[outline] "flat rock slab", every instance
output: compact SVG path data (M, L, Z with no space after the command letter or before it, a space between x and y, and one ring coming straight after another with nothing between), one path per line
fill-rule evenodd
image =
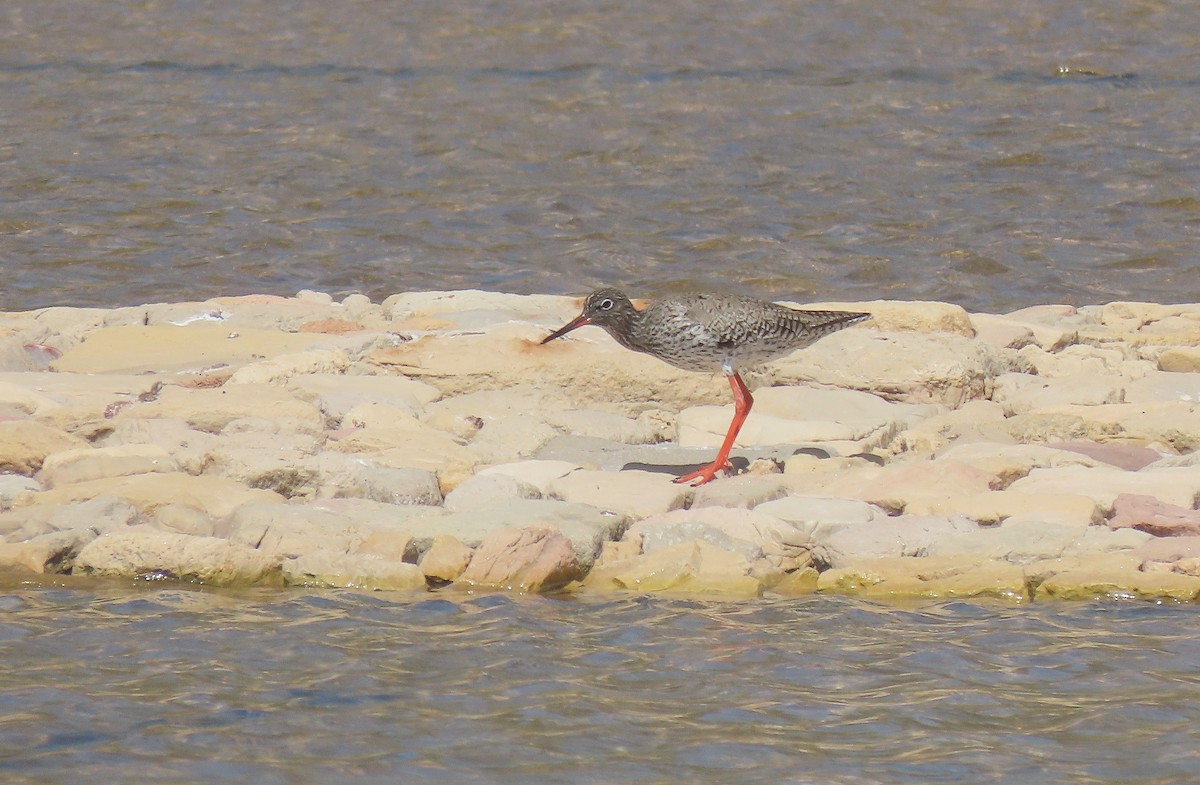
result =
M279 563L263 552L221 538L192 536L141 526L113 532L96 538L83 548L75 559L75 569L84 574L122 576L146 575L167 577L213 585L243 585L264 582L279 570Z
M437 535L451 535L469 547L476 548L491 534L502 529L545 526L558 530L570 541L579 564L586 570L592 564L605 541L619 539L629 524L628 516L607 513L587 505L554 500L512 499L491 507L437 515L422 516L405 522L404 526L413 537L418 549L423 552Z
M198 371L206 368L237 366L265 357L304 350L329 339L324 335L249 328L232 328L226 324L196 323L183 326L169 325L142 326L126 325L102 328L88 332L87 339L52 363L52 370L81 373L135 373L151 371Z

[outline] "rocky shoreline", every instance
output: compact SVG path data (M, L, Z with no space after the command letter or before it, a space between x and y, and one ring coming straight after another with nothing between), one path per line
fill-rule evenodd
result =
M292 298L252 296L113 309L57 308L0 314L0 574L9 582L38 574L178 580L217 585L296 585L398 590L627 592L735 598L825 592L894 599L990 597L1012 602L1101 598L1195 601L1200 590L1200 306L1121 302L1078 308L1048 304L1003 315L972 314L949 304L917 302L823 303L812 306L871 311L874 318L747 376L757 403L738 440L744 473L694 489L671 482L681 467L709 461L730 419L726 380L690 374L620 348L598 328L540 347L539 340L578 312L575 298L463 291L398 294L378 304L356 294L341 301L307 290Z

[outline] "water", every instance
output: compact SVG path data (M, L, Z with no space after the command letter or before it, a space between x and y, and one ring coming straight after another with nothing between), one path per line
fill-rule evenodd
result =
M413 598L387 594L199 591L173 586L132 591L112 583L76 588L15 588L1 599L0 773L6 783L155 780L189 783L523 783L796 782L829 783L1194 783L1200 724L1200 613L1196 608L1129 604L1050 604L1016 608L962 603L898 609L826 597L725 604L630 597L599 601L451 594Z
M402 290L471 287L518 292L578 293L607 282L644 295L701 287L804 300L894 298L946 299L976 310L1003 310L1041 302L1093 303L1121 299L1200 301L1198 266L1200 147L1200 30L1191 1L921 0L917 2L670 0L658 3L517 0L330 4L313 0L214 0L153 4L132 0L51 0L0 6L0 261L6 274L0 309L127 304L259 291L290 294L303 287L381 297Z
M933 298L996 312L1042 302L1198 301L1200 25L1188 0L1031 0L558 2L407 2L49 0L0 5L0 309L123 304L308 288L382 298L399 290L471 287L517 292L580 292L606 282L642 295L702 287L797 299ZM1195 781L1200 661L1197 609L1140 605L938 606L900 610L829 598L722 605L637 599L592 602L534 599L208 591L70 583L70 587L6 586L0 597L0 773L6 783L148 780L217 783L449 782L1179 783Z

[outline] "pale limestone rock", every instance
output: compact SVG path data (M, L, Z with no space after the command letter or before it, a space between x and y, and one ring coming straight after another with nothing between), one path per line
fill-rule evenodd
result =
M540 345L550 329L520 324L509 324L461 335L428 335L398 347L375 351L370 358L378 365L433 383L448 400L475 392L530 386L533 379L543 391L558 391L571 397L573 406L586 407L598 402L624 405L623 410L633 413L644 411L650 401L657 408L681 409L697 403L718 403L728 400L729 388L723 377L692 373L676 369L652 357L624 349L600 329L578 330L562 340ZM517 411L530 411L536 404L526 396Z
M243 384L216 388L190 389L170 385L162 388L156 400L131 406L120 413L119 418L176 418L185 420L194 429L216 433L237 418L269 415L276 418L289 418L314 428L324 428L324 417L316 407L273 385Z
M287 585L313 587L330 587L369 590L404 591L426 591L426 577L416 565L376 556L324 551L318 551L283 560L282 575Z
M295 294L295 299L301 302L310 303L327 306L332 305L334 301L332 295L322 292L306 289L302 289Z
M152 473L119 478L107 478L65 485L31 496L28 502L37 505L59 506L104 495L126 500L139 509L143 515L151 516L163 505L175 503L187 504L202 510L214 519L225 517L242 504L253 503L280 504L285 500L274 492L249 488L237 482L223 478L207 476L194 476L181 473Z
M982 493L999 486L999 477L992 472L967 464L948 460L899 462L869 470L850 472L836 478L824 485L823 493L831 496L862 499L891 512L903 512L912 500L927 503L931 500L958 494Z
M752 411L740 430L734 445L740 447L750 447L772 444L818 444L824 442L848 443L854 451L865 451L884 444L896 434L882 426L875 428L865 423L844 423L825 420L794 420L768 415L761 415ZM715 449L722 443L733 416L733 407L700 406L688 408L679 414L676 427L676 443L682 447L707 447Z
M215 536L215 526L213 520L204 511L192 506L184 504L166 504L156 510L153 521L161 528L178 533L202 537Z
M1178 306L1174 306L1145 302L1133 302L1117 301L1101 306L1100 320L1105 326L1116 326L1122 331L1134 332L1144 326L1181 312Z
M981 559L965 560L961 557L937 558L886 557L855 563L845 567L831 569L821 574L818 580L818 589L823 593L849 594L877 599L933 599L942 600L984 597L1022 603L1030 601L1024 571L1018 566L1003 562L994 562Z
M459 580L464 584L526 592L538 592L556 589L582 577L583 572L571 543L556 529L546 526L523 526L496 530L484 538Z
M1057 352L1048 352L1036 346L1026 347L1018 352L1018 356L1028 367L1028 371L1046 378L1073 377L1079 378L1098 375L1137 377L1151 370L1149 363L1134 362L1121 348L1104 348L1076 343Z
M1109 467L1085 467L1069 466L1056 468L1040 468L1032 470L1028 476L1014 482L1008 489L1015 492L1037 494L1079 494L1093 499L1105 515L1111 512L1116 497L1122 493L1140 494L1154 497L1166 503L1189 508L1194 507L1200 490L1200 466L1153 469L1131 472Z
M931 541L925 551L928 556L965 559L985 559L1023 565L1042 560L1059 558L1068 553L1083 548L1087 527L1053 514L1014 515L1001 525L971 529L959 528Z
M415 417L429 403L437 399L439 394L436 388L421 381L390 375L366 375L312 374L290 378L287 383L287 389L299 398L314 404L333 422L342 422L347 412L364 403L372 403L404 410Z
M1078 331L1087 321L1085 317L1080 316L1074 307L1065 305L1043 305L1022 309L1005 314L1003 318L1014 324L1030 328L1037 345L1046 351L1058 351L1079 341Z
M971 325L978 340L997 349L1020 349L1036 342L1034 331L1029 327L1002 315L982 314L970 314Z
M59 372L96 373L136 373L150 371L193 371L218 366L239 366L263 357L271 357L307 349L327 338L316 334L287 333L269 329L233 328L229 325L196 322L185 326L167 325L122 325L88 331L86 340L66 352L50 366Z
M485 464L500 463L534 455L539 449L559 435L557 430L541 420L540 416L526 415L516 415L502 419L487 422L465 446Z
M42 534L21 542L0 542L0 569L19 568L40 574L69 572L73 567L74 558L81 548L98 535L90 530L66 530Z
M5 380L0 380L0 407L31 415L43 415L61 407L62 403L51 396L38 391L34 379L28 378L26 374L6 372L0 375Z
M946 333L906 333L847 330L827 337L808 349L772 363L776 384L788 385L814 383L869 391L888 399L918 404L937 403L954 408L970 400L989 397L994 377L1009 370L1007 362L998 351L981 342ZM854 363L847 363L847 357L854 357Z
M775 386L761 388L754 391L755 402L753 411L786 419L820 420L864 426L871 430L895 424L910 425L946 410L940 405L896 403L870 393L845 389L826 389L803 386Z
M646 444L660 442L662 435L659 428L647 417L630 418L619 414L591 409L554 411L546 413L546 422L553 427L574 435L598 437L628 444Z
M1189 403L1180 402L1146 406L1144 411L1132 413L1127 419L1120 421L1123 438L1157 447L1167 447L1179 453L1190 453L1200 449L1200 403L1195 402Z
M410 557L415 557L416 551L411 534L404 530L395 526L390 526L386 528L377 528L366 532L363 538L354 549L353 553L362 556L371 556L396 562L411 561Z
M569 502L579 503L629 516L635 519L684 507L692 496L691 488L674 483L672 477L664 474L640 471L611 472L579 469L549 483L549 496Z
M907 332L948 332L971 338L975 336L975 331L970 317L962 307L954 304L930 301L897 301L877 300L855 303L834 302L811 305L787 303L790 307L802 309L826 309L870 312L872 316L871 325L880 330Z
M764 559L763 569L779 573L791 571L809 565L810 538L796 526L757 510L710 508L678 510L652 516L634 524L627 533L627 538L641 540L643 552L648 553L683 542L703 541L721 549L740 554L751 564Z
M694 491L690 506L694 509L709 507L756 509L764 503L786 496L789 488L789 483L781 474L764 475L746 474L728 478L701 486Z
M965 403L957 409L936 414L911 426L897 435L887 447L894 453L910 452L924 454L933 453L952 443L983 442L1010 443L1014 441L1003 428L1005 413L1002 406L992 401L974 400Z
M399 406L371 401L367 401L356 405L345 412L340 421L342 428L397 429L417 429L422 427L412 406Z
M445 496L444 508L451 512L481 508L505 499L538 499L544 495L536 486L510 475L500 473L478 474L467 479Z
M742 553L727 550L704 540L686 540L669 545L646 554L608 560L591 571L583 582L584 591L604 592L621 591L690 597L751 598L760 596L767 587L767 582L753 574L755 561Z
M442 503L442 492L437 475L427 469L404 467L381 466L366 457L333 453L323 453L311 464L317 467L317 498L362 498L388 504L415 505L437 505Z
M356 431L336 441L331 441L328 446L332 450L372 464L397 469L415 469L436 473L442 492L448 492L472 474L480 459L451 435L446 432L426 427L412 429L373 428ZM319 456L323 460L332 453Z
M1152 537L1148 539L1133 552L1136 557L1142 560L1142 569L1150 569L1149 565L1155 564L1166 565L1169 570L1171 564L1181 560L1200 557L1200 536L1182 536L1165 538Z
M440 510L435 514L416 517L405 522L405 527L413 536L419 550L425 550L436 535L445 534L454 536L469 547L477 548L485 538L500 529L538 526L558 529L572 544L577 560L583 569L590 567L599 552L603 542L619 538L628 526L629 520L625 515L607 513L586 505L547 499L535 500L511 499L498 502L491 507L450 513Z
M9 509L16 498L25 494L42 490L41 484L35 479L21 475L9 474L0 474L0 510Z
M593 437L559 436L536 453L537 460L566 461L578 466L609 471L634 470L658 471L675 475L683 474L712 461L717 453L714 447L692 448L682 447L672 444L632 445ZM730 457L735 459L744 458L748 464L760 460L784 461L797 450L796 445L761 445L748 449L735 448Z
M851 566L864 560L893 556L928 556L940 543L958 534L977 532L979 527L973 522L958 517L902 515L872 522L835 529L827 533L817 532L811 538L822 560L832 567Z
M486 476L496 474L504 475L534 486L544 495L549 493L551 482L580 468L579 464L569 461L532 459L521 461L503 463L479 469L478 476Z
M1166 350L1159 355L1157 361L1157 366L1160 371L1176 373L1200 373L1200 348L1192 347L1174 347Z
M1087 440L1103 440L1117 435L1122 431L1119 424L1088 419L1085 412L1078 414L1070 412L1033 412L1011 416L995 427L1002 436L996 441L1001 441L1005 438L1021 443L1040 443L1056 441ZM1094 409L1101 407L1089 407Z
M1185 559L1181 559L1172 565L1172 571L1185 575L1196 577L1200 577L1200 557L1193 557Z
M1047 410L1068 405L1092 406L1123 403L1125 396L1124 380L1089 374L1083 374L1049 378L1024 374L1004 374L996 379L992 399L1002 405L1007 413L1014 414Z
M531 384L527 381L502 389L486 389L444 398L426 406L427 421L431 426L448 430L455 429L454 422L463 419L477 419L485 423L504 420L517 416L539 415L544 416L552 412L566 411L574 407L571 398L563 391L547 386Z
M578 298L547 295L520 295L474 290L399 293L385 299L382 306L388 318L399 323L402 328L406 322L427 325L441 325L437 327L426 326L422 329L447 329L472 330L498 323L513 321L536 322L565 320L578 314L580 302Z
M458 579L471 561L473 550L451 535L439 535L434 537L429 547L421 559L419 565L422 572L427 578L442 582L451 582Z
M1126 401L1130 404L1175 402L1189 404L1200 402L1200 374L1174 373L1163 371L1155 371L1146 374L1126 385Z
M35 365L33 357L30 352L25 349L25 341L19 337L5 336L0 338L0 372L21 372L35 370Z
M190 474L201 474L208 465L211 452L219 447L228 445L230 440L213 434L191 428L185 420L176 418L151 419L119 418L113 421L113 430L99 441L100 446L109 447L124 445L146 445L160 447L169 453L181 470Z
M312 348L304 351L279 355L245 365L234 372L227 382L231 385L246 384L280 384L295 376L311 374L340 374L345 372L351 363L350 355L344 349Z
M1014 515L1030 514L1051 515L1057 520L1069 520L1082 527L1098 522L1103 518L1095 501L1087 496L1067 494L1031 494L1000 490L974 493L936 496L910 500L904 509L907 514L924 515L959 516L986 525L996 524Z
M937 461L950 461L971 466L996 475L999 479L998 487L1006 487L1015 480L1025 476L1034 468L1066 466L1101 466L1101 462L1087 455L1053 445L1031 444L999 444L992 442L967 442L952 445L940 451L936 457Z
M307 454L313 454L327 441L325 427L310 419L300 419L288 417L252 416L244 416L232 419L221 429L220 435L228 440L232 438L238 443L264 447L264 436L270 445L282 449L298 450Z
M123 500L109 496L99 496L92 498L50 509L46 519L48 525L56 530L72 530L87 529L97 533L104 533L120 530L143 521L143 516L135 506Z
M1083 529L1083 535L1075 550L1081 553L1088 552L1104 553L1117 552L1133 553L1148 541L1154 539L1154 535L1141 531L1130 529L1111 530L1101 526L1093 526Z
M888 516L882 509L861 500L830 497L817 497L797 495L792 495L755 505L753 509L793 525L811 540L819 535L824 536L837 529L884 519Z
M271 581L279 569L278 562L263 552L223 539L211 537L197 537L165 531L146 526L138 526L102 535L83 547L73 561L75 573L130 577L150 573L164 572L181 580L214 585L245 585Z
M0 422L0 472L31 475L41 468L46 457L54 453L74 449L85 449L89 446L86 441L53 427L31 420L13 420Z
M372 516L366 520L349 515L344 511L303 504L270 505L246 504L239 507L228 520L226 536L232 541L242 543L281 558L292 558L318 551L348 553L356 551L369 535L379 531L409 534L408 522L425 514L429 508L393 506L387 518Z
M203 474L228 478L250 487L271 490L286 498L310 498L316 494L318 471L309 455L293 450L235 446L220 446L207 453L203 468Z
M6 509L0 512L0 539L10 542L22 542L53 531L55 529L47 522L53 508L33 507L19 507L15 509Z
M121 445L109 447L94 448L88 447L65 450L47 455L38 476L44 487L49 488L76 482L157 472L178 472L181 468L166 450L156 445Z
M1090 554L1072 559L1059 560L1031 565L1026 572L1039 572L1035 600L1065 599L1084 600L1132 598L1149 600L1193 602L1200 598L1200 578L1173 572L1141 570L1142 559L1128 552L1096 555Z

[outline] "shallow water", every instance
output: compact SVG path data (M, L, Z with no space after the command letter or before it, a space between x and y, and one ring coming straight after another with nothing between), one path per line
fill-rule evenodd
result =
M1030 783L1193 783L1200 722L1200 616L1197 608L1128 604L1050 604L1016 608L962 603L902 609L822 597L743 603L711 603L630 597L604 601L452 595L413 598L386 594L204 591L175 587L134 591L103 585L84 589L17 589L0 598L0 640L6 665L0 672L0 773L6 783L69 783L80 779L231 783L451 782Z
M1082 304L1124 299L1200 301L1198 266L1200 25L1189 0L1129 3L1124 0L921 0L911 3L676 0L656 3L542 2L531 0L330 4L313 0L219 0L158 4L127 0L51 0L0 7L0 260L5 274L0 309L138 303L260 291L291 294L302 287L381 298L395 291L471 287L517 292L581 293L600 283L619 284L642 296L700 286L798 300L899 298L947 300L983 311L1054 301Z

